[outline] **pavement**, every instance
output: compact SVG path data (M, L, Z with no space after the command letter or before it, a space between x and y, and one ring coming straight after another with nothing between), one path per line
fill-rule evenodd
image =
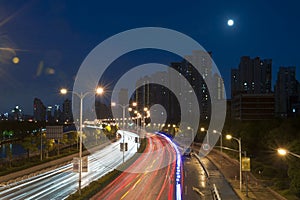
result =
M208 178L207 178L204 170L197 159L193 156L189 157L183 157L183 168L184 178L183 176L184 181L183 190L183 194L182 195L183 199L202 199L209 200L213 199L212 196L211 188L210 187Z
M246 193L246 185L244 181L243 184L242 191L240 191L239 184L239 162L236 160L231 158L226 154L219 152L221 151L215 150L213 150L208 154L207 159L208 159L214 163L214 164L220 171L224 176L228 182L229 182L236 193L242 200L285 200L287 199L283 197L268 187L264 185L250 173L248 172L247 176L248 178L248 196ZM244 180L245 180L246 176L243 176Z
M226 179L218 168L206 157L200 159L203 166L205 167L209 174L209 180L211 185L215 185L218 191L219 195L222 200L237 200L241 199L239 197L230 184Z

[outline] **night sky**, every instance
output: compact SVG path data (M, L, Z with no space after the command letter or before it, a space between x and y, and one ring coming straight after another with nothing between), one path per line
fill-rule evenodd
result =
M300 1L294 0L284 1L280 0L268 1L254 0L234 1L194 0L186 1L180 0L124 1L110 1L48 0L0 0L0 113L8 112L16 105L20 105L26 114L32 114L33 99L38 96L46 105L61 104L65 98L58 93L59 89L63 86L72 89L75 76L83 60L94 47L104 40L113 35L126 30L134 28L151 26L168 28L184 33L197 41L208 51L213 51L213 58L225 81L227 96L230 96L230 68L237 68L241 56L248 55L252 57L271 58L273 62L273 86L276 79L279 66L297 66L297 79L300 80L300 61L299 57L300 35ZM139 53L135 56L127 58L127 66L137 61ZM233 19L236 23L231 27L227 26L227 19ZM13 56L18 56L20 62L16 65L12 61ZM119 71L118 66L114 65L115 71Z

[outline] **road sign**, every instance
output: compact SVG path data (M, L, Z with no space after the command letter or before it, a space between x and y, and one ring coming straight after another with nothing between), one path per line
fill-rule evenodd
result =
M77 172L79 172L80 160L78 157L74 157L73 160L73 172L79 173Z
M82 158L82 172L88 172L88 156L86 156Z
M46 126L46 135L47 139L61 139L63 136L63 126Z
M250 158L248 157L243 157L242 160L242 171L251 171L250 166Z

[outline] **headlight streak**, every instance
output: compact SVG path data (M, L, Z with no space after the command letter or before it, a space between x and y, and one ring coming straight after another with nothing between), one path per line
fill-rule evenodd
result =
M181 155L177 147L172 141L172 140L163 134L157 132L157 134L161 135L162 136L172 144L176 152L176 168L175 177L176 183L175 188L176 200L180 200L182 199L182 195L181 189L182 191L181 178L181 166L182 164L181 159Z

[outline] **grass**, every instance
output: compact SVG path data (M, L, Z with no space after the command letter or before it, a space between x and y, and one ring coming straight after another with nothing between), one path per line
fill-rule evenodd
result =
M59 155L54 156L46 158L41 161L39 156L30 157L29 159L21 159L17 161L13 161L11 167L8 166L8 164L0 166L0 176L2 176L19 171L32 167L58 159L66 156L71 155L78 152L77 150L72 149L72 151L61 152L61 154Z

